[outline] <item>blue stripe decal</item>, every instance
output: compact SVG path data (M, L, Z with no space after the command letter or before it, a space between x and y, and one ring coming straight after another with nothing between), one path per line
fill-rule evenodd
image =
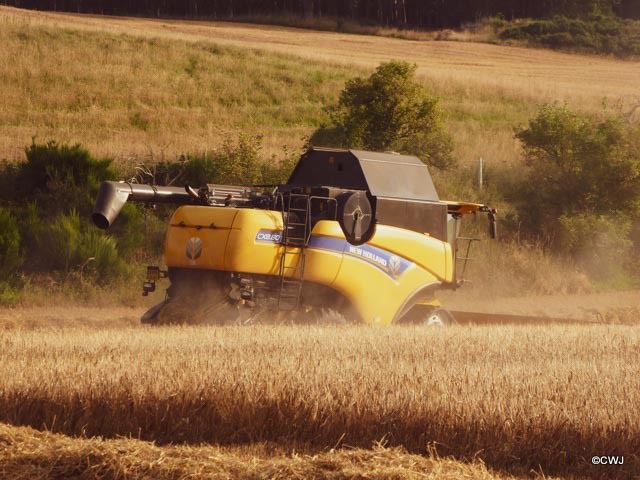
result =
M376 267L392 278L396 278L403 274L413 263L399 256L385 250L372 246L366 244L358 246L351 245L345 240L332 237L316 236L311 236L308 247L339 252L362 260Z
M372 246L366 244L358 246L351 245L346 240L332 237L322 236L311 236L309 240L309 248L318 249L337 252L360 259L381 270L390 277L395 279L404 273L413 263L404 258L382 249ZM282 243L283 236L283 232L271 230L260 230L256 236L255 241L265 243Z
M332 237L318 236L312 236L309 240L309 247L312 248L323 249L343 253L348 243L346 240L341 239Z

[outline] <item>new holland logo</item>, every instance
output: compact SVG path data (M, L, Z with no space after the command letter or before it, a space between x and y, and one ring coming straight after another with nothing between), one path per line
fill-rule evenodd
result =
M401 261L399 257L395 255L392 255L389 260L389 269L391 273L394 278L397 277L398 274L402 268L402 266Z
M195 260L199 258L202 252L203 244L201 239L197 237L192 237L187 240L186 246L186 256L195 263Z

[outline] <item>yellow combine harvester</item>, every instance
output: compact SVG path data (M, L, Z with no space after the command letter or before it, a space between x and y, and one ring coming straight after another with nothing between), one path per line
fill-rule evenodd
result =
M480 211L488 214L495 235L495 212L480 204L440 201L427 168L417 157L389 153L313 148L302 156L286 184L273 186L267 194L254 187L207 185L199 189L107 182L102 183L92 219L99 228L109 228L127 200L181 204L171 219L166 239L165 262L168 272L150 266L143 294L155 290L156 279L168 275L171 282L165 301L149 310L141 319L146 323L157 323L168 310L182 304L181 317L188 316L193 302L215 298L210 316L215 320L250 321L258 312L282 310L294 311L299 318L322 318L332 311L373 325L384 325L409 320L435 324L453 323L453 317L440 307L434 292L444 288L457 288L461 282L458 270L458 221L462 215Z

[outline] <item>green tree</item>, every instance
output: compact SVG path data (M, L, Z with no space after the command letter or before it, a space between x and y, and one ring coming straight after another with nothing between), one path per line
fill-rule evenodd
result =
M451 167L454 163L452 155L452 138L444 128L442 114L438 106L438 98L427 94L424 88L414 80L416 66L405 62L393 61L380 65L373 74L366 78L359 77L348 81L340 96L338 104L329 109L330 118L334 124L339 145L351 148L361 148L378 151L392 150L418 156L427 164L443 169Z
M55 212L62 208L77 208L81 214L88 214L92 209L95 196L101 182L105 180L112 180L116 178L116 173L112 167L110 159L96 159L84 148L80 144L70 145L53 141L42 144L34 143L25 149L26 161L18 167L15 190L15 196L20 199L25 198L39 201L41 210L46 208L50 212Z
M611 253L622 255L631 248L630 233L640 211L640 155L639 130L621 117L605 116L598 118L573 112L564 106L546 105L529 122L528 127L517 131L516 136L522 144L525 158L524 174L511 193L524 231L550 240L556 250L566 252L582 262L588 255L595 270L602 271L610 262Z
M528 127L517 132L516 136L522 144L527 168L525 180L521 187L525 204L521 206L525 217L530 219L535 227L546 224L564 214L573 215L584 213L600 215L614 214L631 215L638 212L640 200L640 150L638 146L637 131L620 118L608 118L598 119L570 111L564 106L548 105L543 107L529 123Z

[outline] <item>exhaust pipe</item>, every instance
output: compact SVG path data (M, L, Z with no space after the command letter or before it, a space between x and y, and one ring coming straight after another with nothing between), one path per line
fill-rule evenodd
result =
M109 228L113 223L125 204L128 200L152 203L162 203L185 204L195 203L190 194L182 187L155 186L122 182L105 181L101 184L92 215L92 219L94 223L98 228L105 229Z

